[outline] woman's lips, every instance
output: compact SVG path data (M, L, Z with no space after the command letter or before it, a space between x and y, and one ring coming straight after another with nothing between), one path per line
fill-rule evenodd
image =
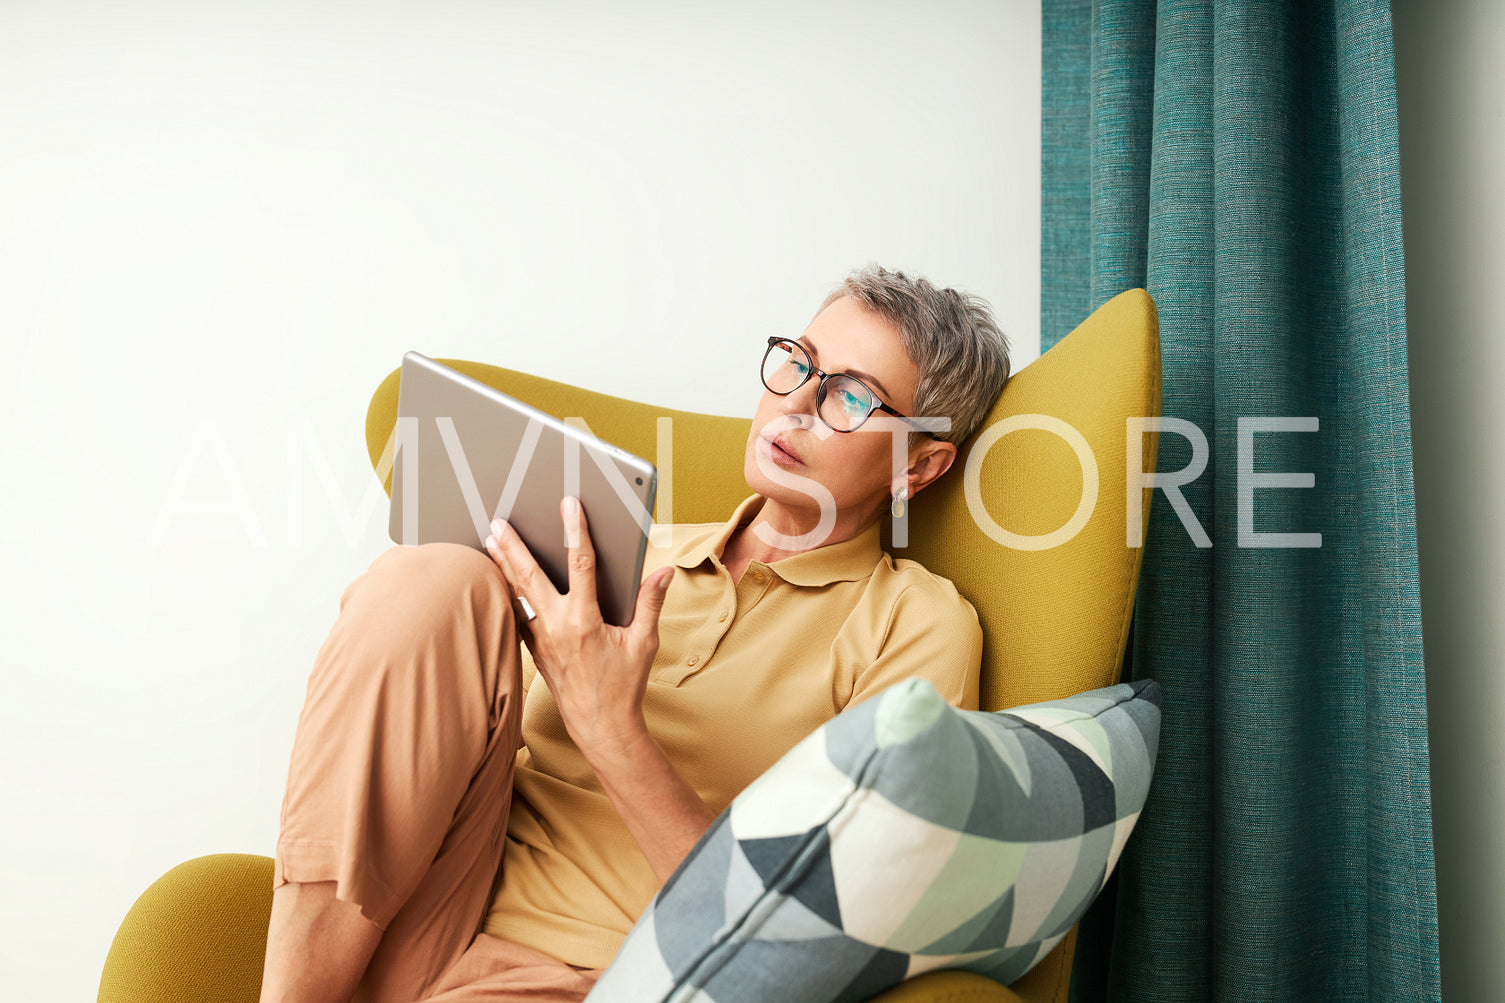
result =
M772 461L780 466L791 467L804 465L797 453L787 444L787 440L782 436L762 437L760 441L766 453Z

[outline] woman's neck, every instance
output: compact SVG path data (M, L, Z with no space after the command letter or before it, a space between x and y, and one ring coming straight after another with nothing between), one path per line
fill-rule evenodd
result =
M873 517L861 522L836 513L828 525L823 525L820 513L793 512L768 499L749 522L736 528L723 548L721 560L735 581L739 581L747 567L753 560L766 564L854 538L873 523Z

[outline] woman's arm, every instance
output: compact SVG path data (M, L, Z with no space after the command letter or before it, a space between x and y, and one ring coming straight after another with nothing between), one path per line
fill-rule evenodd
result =
M580 746L628 830L644 854L660 884L664 883L716 818L665 755L644 725L639 738L627 745L610 749L588 745Z
M931 682L947 702L966 711L978 709L983 636L976 611L956 590L952 583L917 566L907 566L896 572L889 587L899 589L886 610L883 629L868 634L882 639L879 647L857 670L847 707L875 696L901 680L919 676Z
M672 764L648 731L642 708L649 672L658 648L658 621L673 568L661 569L642 582L632 622L624 628L602 622L595 591L595 557L583 513L576 499L566 498L561 508L568 548L569 592L561 597L512 528L499 520L485 545L516 594L525 597L537 616L518 623L539 673L552 692L569 735L598 776L605 791L661 883L665 881L715 818Z

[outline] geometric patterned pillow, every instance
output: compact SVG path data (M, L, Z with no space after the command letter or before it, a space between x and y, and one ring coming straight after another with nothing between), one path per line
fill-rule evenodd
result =
M911 678L840 714L807 737L737 797L702 838L644 912L587 1000L598 1003L765 1003L769 1000L860 1003L909 977L937 968L968 968L1008 985L1025 973L1070 930L1105 884L1144 803L1154 765L1159 731L1159 686L1149 679L995 713L953 709L927 681Z

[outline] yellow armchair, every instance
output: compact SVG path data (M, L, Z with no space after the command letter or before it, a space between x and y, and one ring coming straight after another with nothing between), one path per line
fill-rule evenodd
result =
M896 551L951 579L977 609L985 636L980 702L989 710L1054 699L1117 682L1130 623L1142 550L1128 545L1131 490L1138 494L1142 528L1150 495L1126 465L1127 419L1160 415L1159 337L1154 304L1143 290L1129 290L1106 303L1056 346L1015 375L978 432L963 445L955 470L912 503L908 546ZM254 1001L258 995L271 893L271 859L252 855L220 854L189 861L168 872L144 893L123 921L106 960L98 998L103 1003L158 1001ZM443 360L458 369L555 414L583 417L593 429L637 454L656 459L662 475L659 515L681 522L721 520L746 493L740 467L749 420L665 410L478 363ZM878 996L873 1003L1066 1002L1075 930L1022 979L1006 988L973 973L934 971ZM367 441L374 467L389 478L390 457L383 457L396 416L398 372L394 371L376 390L367 413ZM672 456L657 455L657 417L674 418ZM1156 441L1152 433L1143 442L1144 468L1153 469Z

